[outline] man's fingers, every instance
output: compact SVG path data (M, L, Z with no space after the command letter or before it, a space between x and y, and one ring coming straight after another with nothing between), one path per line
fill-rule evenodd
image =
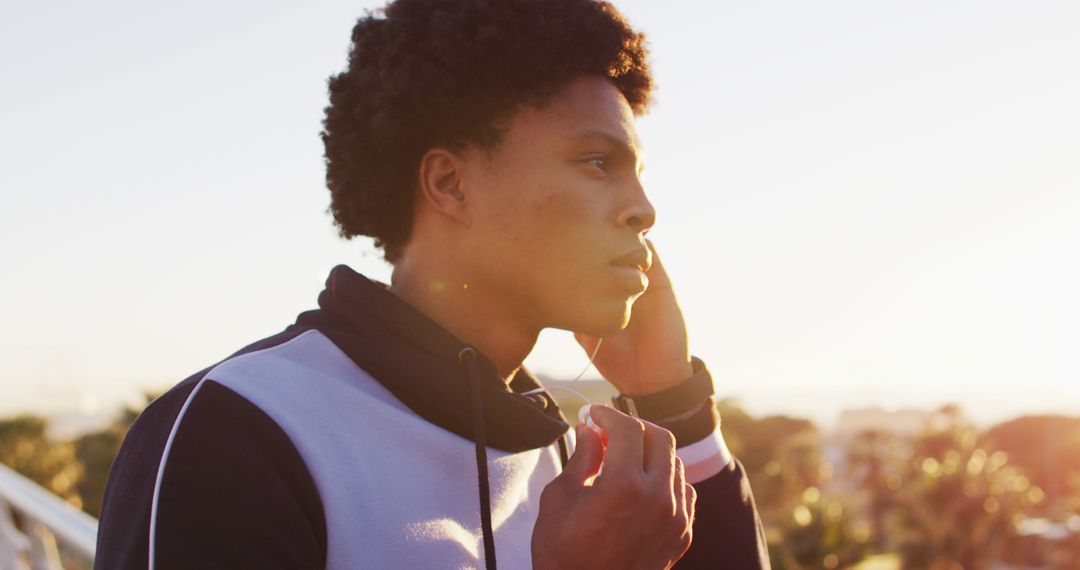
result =
M680 511L684 515L686 515L685 504L685 483L682 477L682 466L681 461L676 458L673 470L672 487L675 500L674 506L677 515Z
M643 420L645 427L644 448L644 469L648 476L657 480L665 482L671 488L675 466L675 455L676 441L674 436L670 431L649 422Z
M581 486L590 477L596 474L603 460L604 453L599 434L582 424L576 429L576 443L574 452L569 459L560 477L564 477L575 486Z
M672 285L669 278L652 241L647 238L645 240L647 246L650 251L651 266L648 272L649 285L648 292L655 296L656 292L663 290L670 290Z
M696 513L696 505L697 493L692 484L686 483L685 485L686 491L685 495L688 514L688 519L692 527Z
M693 507L689 494L694 493L694 489L687 484L685 480L685 469L682 460L676 457L675 461L673 477L673 488L676 498L676 508L681 510L687 521L692 520L692 513Z
M593 404L590 408L590 414L596 425L606 432L607 438L607 445L604 472L601 478L612 472L623 474L643 472L645 426L641 421L607 406Z
M681 459L676 458L675 472L674 477L674 489L676 489L676 509L680 509L678 513L685 523L684 534L692 543L693 537L693 533L697 494L696 489L685 480L685 469ZM689 549L689 541L685 547Z

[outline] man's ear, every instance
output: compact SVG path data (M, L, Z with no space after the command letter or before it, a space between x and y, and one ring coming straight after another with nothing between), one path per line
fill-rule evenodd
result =
M435 212L445 215L467 226L471 224L470 195L465 184L465 158L460 154L444 148L433 148L428 150L420 160L419 171L419 189L423 198Z

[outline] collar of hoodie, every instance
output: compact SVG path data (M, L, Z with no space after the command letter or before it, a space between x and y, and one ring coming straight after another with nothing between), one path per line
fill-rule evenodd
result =
M508 385L500 379L492 362L475 348L462 341L392 292L382 283L370 279L341 264L333 269L319 298L319 309L300 314L296 326L317 329L415 413L428 421L475 443L479 498L487 569L495 568L494 544L490 516L490 496L487 472L487 446L514 453L545 447L557 441L563 466L567 460L567 447L564 437L570 427L556 403L546 391L527 395L520 394L542 387L523 366Z

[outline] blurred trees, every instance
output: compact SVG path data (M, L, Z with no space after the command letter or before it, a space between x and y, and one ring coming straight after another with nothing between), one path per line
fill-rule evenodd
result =
M787 516L770 523L776 539L770 546L770 555L774 569L817 569L830 570L847 567L863 558L868 550L865 537L861 536L842 500L838 498L824 498L816 487L810 487L802 493Z
M725 438L733 454L742 461L749 475L756 503L766 528L773 568L777 570L814 569L833 569L849 565L861 558L864 546L852 524L852 519L841 498L824 494L821 489L830 483L834 469L823 457L820 433L811 421L783 416L770 416L755 420L730 399L718 403Z
M718 405L724 436L732 453L740 459L750 476L752 488L759 506L781 506L792 497L798 496L805 488L818 485L822 479L819 434L813 423L804 419L797 419L784 416L771 416L760 419L754 419L731 400L722 400Z
M1080 457L1080 419L1062 416L1026 416L999 424L988 430L983 439L986 446L1006 453L1011 463L1020 467L1031 482L1045 492L1047 509L1057 508L1076 512L1080 511Z
M54 443L47 438L47 423L45 419L34 415L20 415L6 419L0 419L0 462L6 465L77 507L83 506L77 487L84 475L82 466L75 456L74 447L70 442Z
M978 445L979 431L963 417L958 408L945 407L913 443L910 457L900 467L901 484L896 495L896 529L897 545L907 568L939 570L989 568L991 562L1000 560L1016 538L1013 521L1024 508L1042 500L1041 491L1033 487L1015 467L1009 466L1004 452L989 452Z
M6 465L77 507L96 517L99 515L109 469L128 428L148 402L156 397L157 393L145 392L143 405L123 407L104 430L86 434L71 441L52 442L48 437L46 419L32 415L22 415L0 420L0 462Z
M754 419L729 400L719 404L728 443L750 472L754 494L766 525L775 569L844 568L872 554L895 554L902 568L935 570L988 569L1007 564L1028 568L1063 569L1080 567L1080 419L1053 417L1028 417L1001 424L983 433L968 421L958 406L946 406L936 411L917 437L903 437L885 430L866 430L842 441L841 453L829 452L838 442L823 440L811 422L779 416ZM1026 535L1017 529L1024 521L1032 522ZM1047 508L1058 494L1062 496L1059 508ZM1032 519L1044 515L1052 519Z
M877 551L882 552L887 551L889 546L889 518L896 504L895 494L901 485L901 474L904 460L910 452L900 439L884 430L865 430L855 435L846 449L846 465L849 481L853 486L851 493L853 502L860 506L867 523L864 527L864 534L868 536Z

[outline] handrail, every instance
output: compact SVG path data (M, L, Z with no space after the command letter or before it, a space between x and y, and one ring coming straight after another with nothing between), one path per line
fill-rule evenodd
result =
M74 553L93 561L96 551L96 539L98 523L95 518L69 504L40 486L5 465L0 464L0 505L5 503L24 517L43 526L55 536L59 542ZM8 513L0 512L0 516L7 517Z

